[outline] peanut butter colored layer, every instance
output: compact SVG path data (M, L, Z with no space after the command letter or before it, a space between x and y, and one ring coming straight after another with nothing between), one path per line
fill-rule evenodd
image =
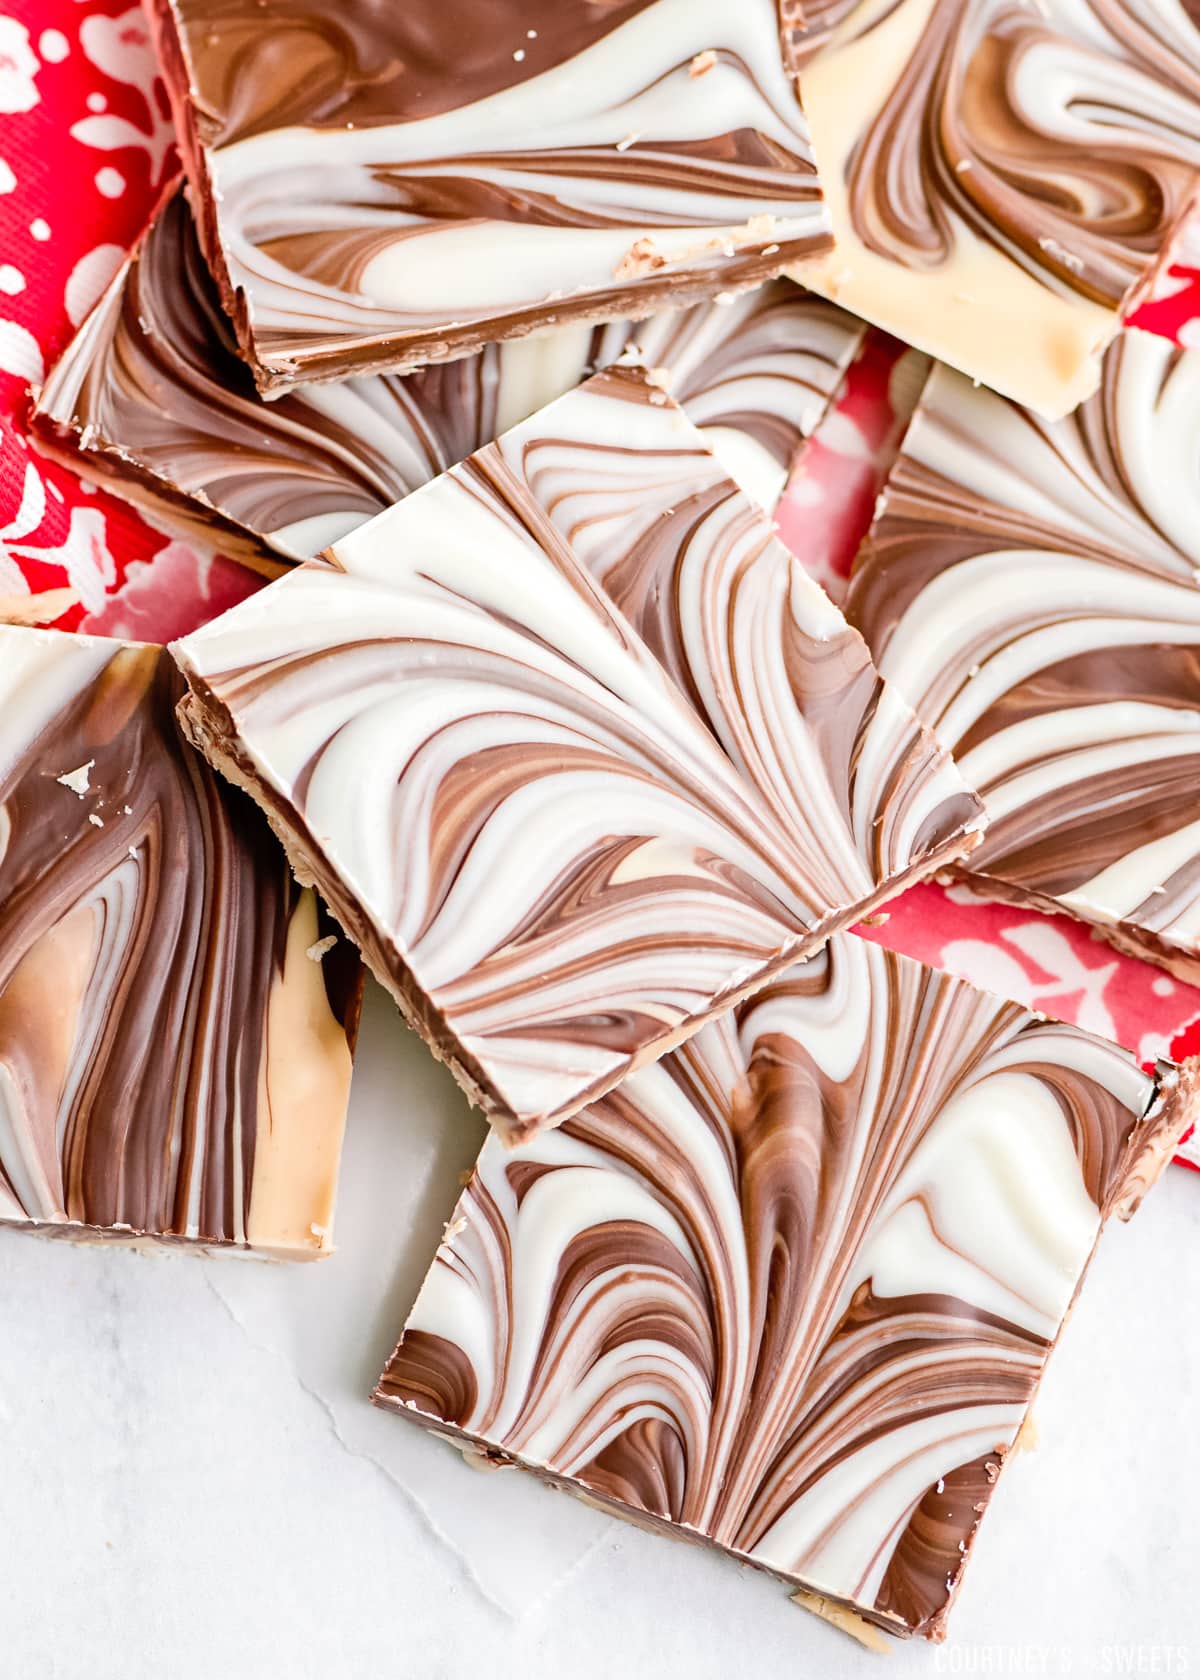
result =
M272 395L302 382L453 358L490 342L560 323L632 317L758 283L831 242L796 82L799 58L776 0L445 0L439 5L380 5L371 0L146 0L197 206L203 247L260 389Z
M268 404L258 395L200 252L183 192L173 186L140 242L44 383L32 410L34 434L42 448L134 500L149 501L165 519L203 532L267 570L281 571L280 559L308 558L621 356L635 355L662 378L749 493L773 511L795 456L824 413L866 329L863 323L784 279L717 304L663 313L647 321L561 327L488 347L459 361L404 375L374 375L298 390Z
M1131 1213L1200 1107L1196 1067L1162 1064L1150 1075L1119 1048L845 933L655 1067L643 1070L559 1129L509 1152L488 1139L374 1399L495 1462L514 1463L644 1526L717 1547L780 1578L824 1615L859 1616L891 1633L942 1639L975 1539L1107 1217Z
M245 1247L282 1258L309 1258L328 1252L362 969L345 940L317 961L306 954L329 929L312 893L298 889L266 824L247 799L226 787L181 737L174 710L184 688L165 649L0 625L0 1221L72 1238Z
M885 491L875 524L856 562L846 607L884 671L951 750L988 809L989 831L968 865L976 885L995 896L1080 917L1117 946L1200 983L1200 484L1200 354L1130 329L1107 352L1101 389L1072 416L1052 424L943 368L934 371Z
M979 808L943 751L878 677L863 645L662 389L630 370L599 375L331 548L321 566L304 566L174 647L191 687L186 723L203 751L268 810L302 880L313 880L401 1006L492 1119L514 1138L557 1122L675 1044L906 881L966 853L978 838Z
M1067 413L1097 387L1101 352L1162 256L1197 185L1200 166L1200 30L1179 0L859 0L804 72L805 101L836 237L834 250L792 271L805 284L995 389L1053 418ZM835 20L845 8L817 8Z

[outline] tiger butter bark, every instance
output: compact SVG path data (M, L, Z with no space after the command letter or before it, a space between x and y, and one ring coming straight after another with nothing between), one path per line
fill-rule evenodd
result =
M940 367L932 375L852 577L846 608L883 671L951 750L989 812L988 833L969 863L973 881L991 895L1080 917L1116 946L1160 964L1187 982L1200 982L1200 830L1195 799L1200 777L1200 466L1194 445L1200 426L1200 354L1130 329L1108 351L1101 390L1070 418L1052 424Z
M941 1638L979 1527L1107 1216L1130 1214L1196 1114L1198 1077L1192 1064L1144 1072L1129 1053L846 933L654 1067L642 1070L563 1127L509 1152L488 1139L374 1399L493 1462L516 1463L619 1514L681 1538L708 1542L781 1578L804 1596L840 1606L895 1634Z
M313 878L403 1008L492 1119L516 1137L562 1119L900 886L968 850L978 837L979 808L943 751L875 672L864 646L662 390L622 369L598 376L333 547L324 566L304 566L175 647L192 689L186 717L201 749L265 805L304 879Z
M336 8L293 0L146 0L197 206L203 247L259 387L272 395L297 383L456 357L493 340L560 323L626 318L758 283L832 242L796 84L799 58L775 0L447 0L433 7L346 0Z
M267 404L258 394L206 269L183 193L174 185L142 238L37 394L31 416L39 447L128 497L277 576L294 559L308 558L621 356L635 356L666 383L746 490L773 512L797 453L822 417L866 331L863 323L784 279L726 301L665 312L646 321L568 326L488 346L463 359L405 375L365 375L334 385L309 386Z
M1162 0L862 0L853 8L818 6L812 34L819 40L824 22L837 23L827 43L804 71L804 95L836 237L834 250L792 271L799 280L967 374L1052 418L1070 411L1098 385L1100 354L1162 259L1200 180L1200 38L1195 7Z
M267 825L246 797L226 787L180 735L175 709L184 688L171 658L159 647L0 625L0 1222L80 1239L143 1240L255 1249L284 1259L328 1253L362 971L347 941L334 939L312 893L297 888Z

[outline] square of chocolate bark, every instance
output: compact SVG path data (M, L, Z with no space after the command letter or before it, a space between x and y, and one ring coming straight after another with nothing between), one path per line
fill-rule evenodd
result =
M263 392L379 368L410 368L546 325L634 316L760 282L832 243L797 87L798 60L778 0L462 0L380 7L371 0L346 0L338 7L292 0L146 0L199 217L202 242L247 359Z
M804 73L804 97L836 237L834 250L794 271L810 286L983 383L1054 418L1065 414L1097 387L1100 354L1162 259L1200 180L1200 28L1179 0L861 0L855 7L819 7L838 26Z
M558 1129L510 1151L488 1138L373 1398L492 1463L515 1464L639 1524L719 1548L776 1576L843 1624L848 1613L897 1634L941 1638L978 1530L1107 1217L1130 1215L1200 1106L1196 1068L1164 1064L1147 1074L1127 1051L847 934Z
M297 886L267 824L251 802L216 776L182 737L175 711L184 686L165 648L0 625L0 1204L0 1222L69 1238L249 1249L279 1258L311 1258L328 1252L363 972L356 954L331 926L312 893Z
M773 512L794 460L830 404L866 330L864 323L788 280L642 321L560 327L488 346L459 360L405 375L378 374L301 388L268 404L257 392L202 257L184 194L174 185L142 237L35 397L30 420L38 447L126 497L150 504L161 517L260 564L310 557L618 358L635 356L664 380L745 489Z
M932 374L853 574L846 608L885 673L951 750L988 811L988 832L969 863L972 881L990 895L1083 918L1114 945L1200 982L1200 587L1200 354L1129 329L1108 350L1101 389L1071 417L1050 423L942 367Z
M877 675L863 644L672 402L640 373L618 369L596 376L350 536L173 648L188 679L187 727L214 764L258 798L282 837L301 880L314 882L404 1011L491 1119L515 1137L561 1120L912 879L964 854L978 838L979 807L944 751Z

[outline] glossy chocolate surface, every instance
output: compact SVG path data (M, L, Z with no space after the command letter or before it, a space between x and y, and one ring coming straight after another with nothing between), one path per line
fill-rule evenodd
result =
M412 1019L496 1122L517 1136L558 1120L679 1039L908 879L968 850L978 837L979 809L943 752L873 669L864 646L663 391L630 370L597 376L330 549L327 565L303 567L175 647L193 691L187 715L202 750L267 806L304 878L313 879Z
M295 1258L328 1250L362 972L345 940L317 961L307 953L326 934L313 894L298 889L260 813L213 774L180 735L174 710L184 687L165 649L0 625L0 1170L0 1219L74 1235L143 1237L258 1248Z
M485 343L558 323L629 317L755 283L831 243L795 77L797 62L775 0L534 0L449 0L434 9L349 0L335 10L291 0L156 0L150 9L200 215L203 245L261 389L274 393L298 382L458 356Z
M1127 1052L848 934L556 1131L512 1151L487 1141L375 1399L499 1462L513 1462L662 1531L709 1542L898 1633L942 1637L970 1549L1106 1216L1132 1211L1196 1109L1194 1069L1143 1072Z

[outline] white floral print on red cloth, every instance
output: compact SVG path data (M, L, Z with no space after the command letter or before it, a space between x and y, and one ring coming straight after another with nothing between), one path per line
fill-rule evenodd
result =
M854 556L870 523L879 492L895 458L931 364L930 359L878 329L871 329L847 375L839 399L817 428L794 471L776 513L780 534L836 601L843 600Z
M55 0L8 0L0 17L0 589L7 616L21 616L71 627L157 639L184 632L247 593L256 582L244 569L168 538L117 498L92 490L27 447L22 429L28 394L90 309L146 218L171 157L172 131L142 12L136 5Z
M1133 325L1174 340L1188 348L1200 347L1200 210L1191 213L1173 250L1171 263L1158 278L1151 295L1130 318Z

